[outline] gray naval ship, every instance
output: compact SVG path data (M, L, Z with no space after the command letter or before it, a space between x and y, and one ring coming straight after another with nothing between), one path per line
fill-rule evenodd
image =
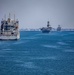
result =
M47 27L42 27L41 29L42 33L49 33L52 29L51 25L50 27L49 20L47 23Z
M59 25L58 24L57 31L61 31L61 26Z

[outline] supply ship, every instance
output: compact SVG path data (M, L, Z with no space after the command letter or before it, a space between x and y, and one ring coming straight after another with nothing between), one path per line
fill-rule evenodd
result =
M42 27L41 29L42 33L49 33L52 29L51 25L50 27L49 20L47 23L47 27Z
M17 20L15 20L15 14L14 17L13 21L10 17L10 13L9 16L7 20L6 19L6 15L4 20L3 18L1 22L0 33L0 40L18 40L20 38L19 27L19 21Z

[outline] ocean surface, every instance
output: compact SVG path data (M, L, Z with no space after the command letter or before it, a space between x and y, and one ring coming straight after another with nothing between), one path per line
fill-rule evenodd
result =
M49 33L43 33L35 31L22 31L20 32L21 36L20 40L14 41L0 41L0 75L74 75L74 32L68 31L58 32L54 31Z

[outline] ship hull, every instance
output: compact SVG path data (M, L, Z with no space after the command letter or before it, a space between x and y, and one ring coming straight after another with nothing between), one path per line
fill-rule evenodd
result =
M17 40L21 37L19 35L15 36L7 36L1 35L0 38L0 40Z
M46 29L41 29L42 33L49 33L51 31Z
M49 33L51 31L42 31L42 33Z

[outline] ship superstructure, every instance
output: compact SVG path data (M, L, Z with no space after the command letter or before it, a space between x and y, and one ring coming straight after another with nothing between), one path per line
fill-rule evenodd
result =
M4 20L3 18L1 22L0 33L0 40L18 40L20 38L19 27L19 21L17 20L15 20L15 16L14 14L14 19L13 21L10 17L10 13L9 16L9 17L6 21L6 17Z
M49 33L50 32L52 28L49 23L49 20L47 23L47 27L42 27L41 30L43 33Z

